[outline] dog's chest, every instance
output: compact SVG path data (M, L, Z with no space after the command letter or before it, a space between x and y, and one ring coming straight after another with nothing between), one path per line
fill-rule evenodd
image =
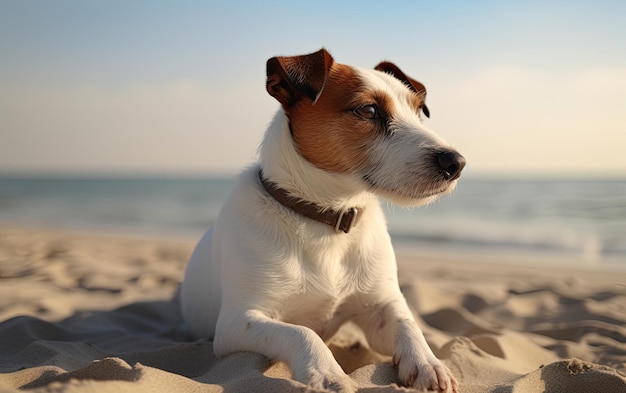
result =
M330 321L336 318L338 309L355 293L362 278L359 273L358 264L343 258L334 258L327 256L324 260L306 261L301 264L301 290L291 295L288 300L282 313L284 321L310 327L320 335Z
M347 297L339 296L332 296L325 293L321 293L307 292L309 293L299 295L292 298L287 307L284 308L282 318L286 322L309 327L321 336L326 331L329 324L338 317L337 312Z

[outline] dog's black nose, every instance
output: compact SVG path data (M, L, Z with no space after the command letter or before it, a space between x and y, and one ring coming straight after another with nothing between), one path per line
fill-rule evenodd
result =
M466 160L462 155L455 151L444 151L437 154L437 160L439 165L444 172L445 177L449 180L457 179L460 175L462 170L466 164Z

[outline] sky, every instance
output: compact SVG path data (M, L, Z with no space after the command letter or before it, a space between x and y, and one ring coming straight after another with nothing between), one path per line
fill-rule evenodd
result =
M306 54L325 46L338 62L369 68L384 60L395 62L405 73L426 84L431 118L424 123L458 149L469 161L465 172L474 175L626 176L626 1L387 1L260 1L250 2L176 1L0 0L0 173L210 174L234 173L256 159L256 150L268 124L279 105L265 90L265 61L272 56Z

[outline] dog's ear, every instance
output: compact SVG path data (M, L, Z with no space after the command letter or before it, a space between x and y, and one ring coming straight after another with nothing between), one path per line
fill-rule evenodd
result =
M375 67L376 70L384 72L390 74L404 83L412 90L418 94L423 97L422 101L421 109L426 117L430 117L430 112L424 101L426 96L426 89L424 85L418 81L414 79L407 76L399 67L394 64L390 62L382 62Z
M285 57L275 57L271 58L267 61L266 68L267 77L266 88L269 94L275 98L286 108L291 106L303 98L309 98L314 104L321 94L327 78L330 69L334 61L332 57L324 48L314 53L306 55Z

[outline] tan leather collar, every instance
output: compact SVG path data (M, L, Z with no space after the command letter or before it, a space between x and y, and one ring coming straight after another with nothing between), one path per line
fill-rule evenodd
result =
M262 169L259 169L259 178L266 191L276 200L283 205L304 216L317 221L328 225L334 228L336 232L341 232L348 233L360 220L363 209L354 207L340 211L329 209L325 209L316 204L298 199L291 196L286 190L279 187L274 183L266 179L263 175Z

